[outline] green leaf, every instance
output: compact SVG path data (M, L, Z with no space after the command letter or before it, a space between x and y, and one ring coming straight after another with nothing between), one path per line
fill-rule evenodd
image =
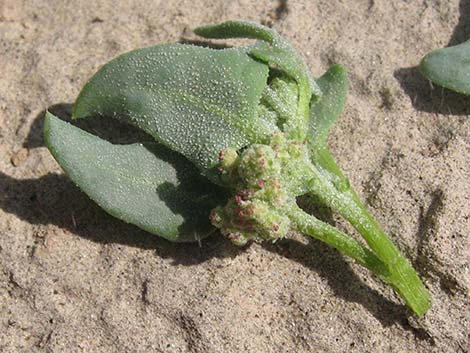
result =
M243 21L227 21L216 25L200 26L193 31L201 37L218 39L243 38L257 39L261 41L247 50L249 53L258 59L263 61L274 67L283 71L296 80L301 80L307 75L308 71L306 66L289 43L276 32L269 28L253 22Z
M274 112L277 117L277 124L283 130L284 123L295 118L298 99L298 85L294 80L284 77L274 77L264 91L261 100L261 106L263 106L270 111Z
M265 64L258 62L247 55L244 49L233 49L217 50L189 45L173 44L165 44L137 50L122 55L103 66L84 87L74 105L73 116L79 118L94 116L116 117L139 127L170 148L184 155L214 181L218 181L216 175L208 171L218 163L219 151L229 148L239 149L251 143L262 142L272 133L278 129L274 122L258 117L258 105L261 94L267 82L268 68Z
M326 73L316 80L323 94L321 98L311 107L310 112L309 137L312 145L325 145L328 134L331 127L340 116L343 110L346 98L348 88L347 71L340 65L332 65Z
M279 70L283 72L298 83L299 91L296 118L288 121L285 128L291 131L293 136L302 138L307 123L309 106L312 95L317 98L321 95L321 91L313 78L312 78L306 65L290 44L276 32L268 28L252 22L240 21L228 21L220 24L200 27L194 30L195 33L206 38L249 38L262 40L247 50L247 52L255 58L264 62L272 68Z
M210 210L222 201L223 193L199 174L197 169L188 161L176 153L161 145L153 143L149 144L114 145L61 120L49 113L46 113L44 129L44 135L47 147L71 180L102 208L114 217L135 225L149 232L176 242L194 241L206 236L213 230L208 218Z
M327 146L327 139L329 131L332 126L340 116L344 108L348 87L347 71L340 65L332 65L317 81L323 94L321 98L310 108L309 139L309 143L311 147L311 155L312 161L326 171L329 178L338 190L344 190L349 188L349 182L337 165Z
M194 33L205 38L223 39L238 38L246 38L262 40L272 44L282 41L282 38L275 32L266 27L250 21L237 21L231 20L215 25L200 26L194 30Z
M470 95L470 40L461 44L454 46L436 50L426 55L422 60L420 64L420 71L426 78L439 85L444 87L466 95Z

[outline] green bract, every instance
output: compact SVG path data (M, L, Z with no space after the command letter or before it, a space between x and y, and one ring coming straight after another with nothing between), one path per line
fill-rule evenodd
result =
M444 87L466 95L470 95L470 40L461 44L446 48L436 50L426 55L422 60L420 64L420 70L425 77L437 84Z
M167 44L136 50L118 57L102 67L83 88L74 106L73 118L110 117L127 122L145 131L156 139L154 144L113 145L47 113L44 133L48 148L70 178L86 193L110 214L172 241L195 241L217 229L236 244L242 245L250 241L273 241L290 236L290 230L297 230L329 244L367 268L393 287L415 313L422 316L430 306L430 296L414 270L364 207L330 154L326 143L329 129L342 113L347 91L347 76L343 67L336 65L315 81L305 64L287 41L268 28L250 22L230 21L217 25L198 28L194 32L207 38L249 38L258 40L251 46L218 50L179 44ZM367 242L366 246L339 230L307 213L298 206L296 201L298 196L307 196L337 212L352 224Z

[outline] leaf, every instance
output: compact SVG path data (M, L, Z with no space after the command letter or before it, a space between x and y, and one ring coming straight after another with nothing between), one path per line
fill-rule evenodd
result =
M104 210L115 217L172 241L181 242L197 240L206 236L213 230L208 218L210 210L223 200L223 192L198 174L197 169L188 161L176 153L161 145L153 143L149 144L114 145L61 120L49 113L46 113L44 129L44 135L47 147L72 181Z
M194 30L194 33L205 38L223 39L236 38L248 38L262 40L274 45L283 39L275 32L266 27L250 21L237 21L231 20L215 25L200 26Z
M227 21L216 25L200 26L193 31L200 36L207 38L221 39L242 38L258 39L262 42L257 43L247 50L249 53L258 59L268 63L270 66L275 67L283 71L296 81L301 80L306 77L308 71L304 63L297 54L290 44L275 31L266 27L253 22L243 21Z
M310 77L308 68L290 44L274 30L256 23L247 21L227 21L216 25L200 26L193 31L198 35L207 38L222 39L237 38L245 38L258 39L262 41L257 43L248 49L248 53L258 59L267 63L271 66L283 71L300 84L304 80L309 81L305 83L309 94L320 96L321 92L315 81Z
M349 182L336 163L327 146L327 139L329 131L332 126L340 116L344 108L348 87L347 71L340 65L332 65L317 81L323 94L321 98L310 108L309 135L309 143L311 147L311 157L312 161L326 171L329 178L338 190L344 190L349 189Z
M215 182L218 177L208 171L217 164L220 151L229 148L239 149L251 143L262 142L272 133L278 129L272 121L259 118L257 113L259 100L267 81L268 67L248 56L243 49L232 49L218 50L178 44L165 44L137 50L124 54L104 65L84 87L75 103L73 114L75 118L94 116L105 116L118 118L137 126L171 149L181 153L191 161Z
M326 73L316 80L323 94L321 98L310 108L310 122L309 126L310 130L309 136L312 145L326 145L326 141L330 128L340 116L343 110L346 98L348 88L347 71L340 65L332 65Z
M252 22L240 21L228 21L220 24L200 27L194 30L195 33L206 38L249 38L262 40L248 49L248 53L255 58L264 62L272 68L279 70L283 72L298 83L299 91L296 118L287 122L286 128L293 131L294 136L297 135L301 136L308 118L309 103L313 94L317 98L321 95L321 91L315 81L311 76L307 67L303 60L299 57L293 47L283 38L276 32L268 28Z
M422 74L431 81L439 85L465 95L470 95L470 40L461 44L454 46L436 50L426 55L422 60L419 67Z
M295 118L298 99L298 85L294 80L283 77L274 77L264 91L261 99L260 106L264 106L267 110L275 113L277 117L277 125L283 127L284 123Z

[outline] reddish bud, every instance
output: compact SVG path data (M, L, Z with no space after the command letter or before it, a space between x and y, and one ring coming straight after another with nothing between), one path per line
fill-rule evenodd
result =
M239 195L240 195L243 201L248 201L250 198L252 194L253 193L249 190L245 190L241 191Z
M219 152L218 159L219 161L223 161L223 160L225 157L225 152L226 151L222 150Z

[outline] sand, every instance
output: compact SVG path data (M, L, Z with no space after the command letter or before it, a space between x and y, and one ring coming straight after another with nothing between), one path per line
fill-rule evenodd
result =
M403 1L370 0L358 1L158 1L98 1L2 0L0 4L0 352L470 352L470 184L470 99L431 85L419 73L416 66L428 51L470 38L470 0ZM303 238L270 245L254 244L240 250L218 235L199 244L174 245L108 216L69 182L42 142L43 112L47 107L60 116L66 116L83 83L104 63L116 55L138 47L193 38L189 30L195 26L235 18L249 19L271 25L300 51L316 77L320 75L333 63L342 63L349 71L350 91L345 112L333 130L329 142L334 155L373 214L416 267L433 296L434 306L423 318L415 319L391 289L366 271L323 244ZM337 217L332 221L350 231Z

